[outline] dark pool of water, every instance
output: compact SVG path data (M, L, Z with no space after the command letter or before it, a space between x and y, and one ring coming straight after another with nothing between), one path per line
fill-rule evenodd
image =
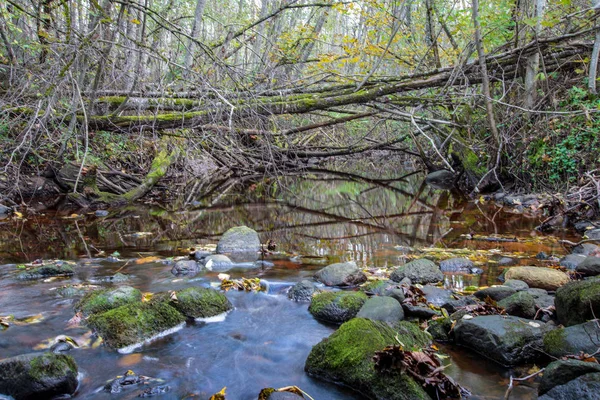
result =
M87 215L72 219L52 213L0 220L0 315L14 314L17 318L39 314L44 317L40 323L12 327L0 332L0 358L31 352L44 340L64 333L77 338L87 335L84 328L68 329L67 322L73 315L74 300L59 297L55 289L67 283L93 282L119 271L132 277L128 284L147 292L174 290L196 285L213 285L218 281L215 273L189 279L173 277L165 258L185 255L189 248L214 244L222 233L230 227L245 224L257 230L263 243L272 238L278 245L277 253L268 257L276 266L272 268L232 272L233 277L259 277L273 283L271 294L227 292L235 308L222 322L190 324L175 333L146 345L130 354L121 354L102 347L77 349L71 352L83 372L77 398L105 398L109 394L97 392L106 381L130 369L171 386L173 390L160 398L181 398L187 395L203 399L227 386L228 399L256 399L261 388L298 385L315 399L360 399L359 395L333 385L311 379L303 371L304 362L312 346L332 333L335 328L316 322L307 311L308 305L293 303L287 299L284 289L333 261L354 260L365 267L386 268L403 263L413 251L406 247L479 250L483 254L481 266L486 272L481 276L447 276L447 285L451 287L494 284L500 269L492 260L502 255L512 255L518 264L541 264L534 256L540 251L561 256L565 252L554 237L540 236L534 229L539 219L500 210L494 206L469 203L411 181L390 187L343 182L314 182L298 184L290 194L272 202L222 205L184 212L137 208L114 210L105 219ZM469 351L448 346L441 349L450 356L448 373L473 393L473 399L502 399L510 374L521 373L500 367ZM77 261L76 274L72 279L43 282L24 282L16 280L17 264L38 259L58 258ZM466 234L488 235L501 234L520 239L516 242L493 242L468 240ZM535 388L519 384L511 398L536 399ZM137 265L135 259L153 255L159 256L162 261ZM110 398L133 398L140 392L132 388ZM115 251L120 252L121 262L107 262L103 257Z

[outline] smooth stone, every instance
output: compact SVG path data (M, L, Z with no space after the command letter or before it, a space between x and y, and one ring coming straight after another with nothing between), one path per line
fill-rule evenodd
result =
M227 256L222 254L212 254L205 257L201 262L205 269L212 271L220 272L227 271L234 268L234 264L231 259Z
M427 300L427 302L439 307L446 303L452 299L452 291L448 289L441 288L429 285L423 285L421 289L424 293Z
M587 256L574 270L584 276L593 276L600 275L600 257L592 256Z
M594 229L586 230L583 237L591 240L600 240L600 228L596 228Z
M516 290L517 291L521 291L529 289L529 285L526 283L520 280L512 279L508 279L510 280L506 280L503 284L503 286L507 286L512 288Z
M78 368L73 358L67 355L47 352L26 354L0 360L0 394L11 396L16 400L25 400L48 399L72 395L77 388L78 384L77 376Z
M177 261L171 270L171 273L176 276L183 275L195 274L203 270L204 268L203 266L194 260L180 260L182 261Z
M381 321L391 323L395 323L404 319L404 312L401 304L395 299L388 297L375 296L367 300L356 315L357 318L365 318L377 321Z
M484 301L488 297L495 301L499 301L512 295L516 293L516 291L514 288L507 286L493 286L487 288L476 291L473 295L479 299Z
M477 300L470 296L465 296L467 297L462 297L458 299L452 299L443 304L441 308L447 309L448 313L453 313L460 309L470 305L478 304Z
M439 170L429 173L426 177L425 182L427 184L435 189L448 190L453 189L456 176L450 171L446 170Z
M487 315L479 316L469 319L459 319L454 328L454 337L457 344L467 347L488 358L502 365L507 367L535 361L541 357L539 350L542 346L543 335L549 328L541 321L533 321L511 316Z
M414 305L408 304L404 303L406 304L402 304L403 309L406 316L422 319L430 319L436 316L440 316L441 314L440 312L432 309L426 306Z
M590 243L583 243L581 244L576 246L572 249L572 253L575 254L581 255L588 256L592 253L600 253L600 246Z
M593 229L596 227L595 224L590 221L585 220L583 221L579 221L575 222L573 226L576 231L580 233L584 233L585 231Z
M539 397L538 400L598 400L600 397L600 373L590 373L581 376L563 385L556 386L545 394Z
M573 270L586 259L586 256L585 256L581 254L569 254L559 260L559 265L568 269Z
M310 301L312 297L315 292L316 288L313 282L307 280L303 280L297 283L291 287L288 293L288 298L294 301L299 302L305 302Z
M564 328L560 328L553 331L549 332L544 336L543 347L545 352L555 357L562 357L571 354L577 354L581 352L591 354L597 351L600 347L600 329L596 321L590 321L580 324L574 325Z
M536 313L535 302L534 297L529 294L525 292L521 291L501 300L497 304L499 307L504 308L507 314L528 319L533 319Z
M475 266L473 262L468 259L464 258L450 258L452 259L447 259L440 262L439 265L441 271L443 272L462 273L460 272L467 273L471 273L471 271Z
M509 268L505 275L505 279L515 279L524 281L532 288L540 288L553 291L557 289L570 281L569 277L563 272L558 270L541 267L525 266L527 267L513 267Z
M217 245L216 252L220 254L227 253L236 253L240 252L245 253L258 253L260 249L260 240L257 232L254 230L246 226L239 226L231 228L224 233ZM255 261L257 259L249 260L247 261Z
M316 280L328 286L354 286L365 282L367 278L363 271L357 266L355 262L351 261L351 262L338 263L332 264L318 271L314 276Z
M410 262L397 268L390 276L390 279L395 282L400 282L405 278L409 278L412 283L426 284L429 283L436 283L443 280L444 276L439 267L433 262L427 259L419 259Z
M540 395L544 394L556 386L563 385L583 375L590 373L600 372L600 364L592 362L586 362L579 360L568 359L566 360L558 360L551 363L545 368L538 390L538 394Z
M600 316L600 277L595 277L580 281L575 281L567 284L557 290L555 300L556 312L559 322L566 326L578 324L594 318Z

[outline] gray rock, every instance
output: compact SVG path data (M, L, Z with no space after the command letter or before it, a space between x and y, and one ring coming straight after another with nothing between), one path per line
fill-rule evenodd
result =
M521 291L501 300L497 304L499 307L504 308L507 314L528 319L533 319L536 313L534 297L525 292Z
M587 257L581 254L568 254L559 261L559 265L571 270L575 269L578 265L582 263L586 258Z
M574 224L574 228L577 232L582 233L583 233L588 230L594 229L596 227L595 224L590 221L583 220L585 221L578 221Z
M437 318L437 319L429 321L428 324L427 332L429 332L434 340L439 341L445 342L450 340L450 334L449 334L452 329L453 321L449 318Z
M5 206L1 204L0 205L0 215L7 215L11 212L11 208Z
M112 276L110 276L102 278L102 282L115 283L120 283L128 281L131 278L127 275L119 272Z
M517 292L514 288L507 286L495 286L482 289L474 293L474 296L482 300L489 296L493 301L499 301L510 296L511 296Z
M478 303L474 298L470 296L466 296L455 300L453 299L448 301L441 306L442 308L446 309L450 313L455 313L458 309L463 308L469 305L474 305Z
M511 279L504 281L503 285L506 286L510 287L516 290L517 291L521 291L529 289L529 286L524 282L520 280Z
M194 260L182 260L175 263L171 270L172 274L177 276L182 275L192 275L196 274L204 269L203 266Z
M440 316L441 313L426 306L414 305L404 303L402 306L404 310L405 315L415 318L424 319L430 319L436 316Z
M596 228L594 229L586 230L584 234L584 238L585 237L592 240L599 240L600 242L600 228Z
M216 252L220 254L227 253L257 253L260 249L260 241L257 232L246 226L237 226L239 227L234 227L225 232L217 245Z
M96 210L95 212L95 216L98 217L105 217L109 215L109 212L106 210Z
M338 263L332 264L318 271L314 276L316 280L328 286L354 286L364 282L368 279L361 269L357 266L355 262L351 261L352 262Z
M288 293L288 298L294 301L303 302L310 301L316 289L314 283L308 280L304 280L300 282L291 287Z
M453 188L455 180L455 175L451 172L447 170L438 170L428 174L425 180L427 184L435 189L449 190Z
M536 288L530 288L525 291L530 294L535 298L541 296L548 295L548 291L544 289Z
M376 321L384 321L392 324L404 319L404 312L401 304L396 299L389 297L384 297L376 296L367 300L363 305L356 316L357 317L370 319Z
M576 246L572 249L572 253L575 254L587 256L594 252L600 252L600 246L590 243L583 243L581 244Z
M569 359L567 360L558 360L551 363L546 367L544 372L537 392L541 395L547 392L556 386L563 385L581 376L589 373L600 372L600 364L591 362L586 362L578 360Z
M556 311L559 322L566 326L578 324L596 318L593 316L600 316L600 278L596 277L580 281L570 282L557 290L555 300Z
M600 373L589 373L572 380L563 385L556 386L545 394L537 398L540 400L598 400L600 397Z
M412 283L418 283L422 284L431 283L436 283L443 280L444 276L439 267L431 261L426 259L419 259L410 262L397 268L390 276L390 279L395 282L400 282L405 278L409 278Z
M594 353L600 346L600 329L595 321L590 321L585 323L574 325L564 328L560 328L547 333L544 337L543 343L545 352L555 357L561 357L570 354L577 354L582 351L588 354Z
M488 358L504 366L512 366L537 360L542 355L538 350L542 345L543 334L549 329L545 324L539 321L533 321L511 316L489 315L475 317L471 319L462 319L456 323L454 330L454 337L457 344L467 347Z
M354 318L363 305L367 301L367 296L361 292L347 292L342 291L338 292L327 292L318 294L312 297L309 312L317 319L326 322L339 324Z
M206 257L211 255L212 253L208 251L200 250L195 250L193 254L194 259L197 261L203 262Z
M227 271L234 268L234 264L231 259L227 256L222 254L211 254L213 255L206 256L201 262L205 269L212 271L220 272Z
M593 276L600 275L600 257L588 256L575 268L576 272L577 272L585 276Z
M448 289L445 289L429 285L425 285L420 289L424 292L427 302L439 307L446 303L452 299L452 291Z
M536 307L541 308L547 308L555 305L555 298L553 295L545 294L546 295L533 296Z
M17 277L18 279L25 280L44 279L44 278L61 276L62 277L69 277L74 275L74 270L70 265L59 262L55 263L36 267L21 273Z
M443 272L461 273L470 274L472 269L475 267L474 263L468 259L464 258L453 258L445 260L440 262L440 270Z
M517 261L512 258L506 257L501 257L497 262L499 266L505 266L514 265L516 262Z
M67 396L74 393L78 384L77 378L78 368L72 357L62 354L48 353L27 354L0 360L0 394L11 396L16 400L50 399L61 396Z

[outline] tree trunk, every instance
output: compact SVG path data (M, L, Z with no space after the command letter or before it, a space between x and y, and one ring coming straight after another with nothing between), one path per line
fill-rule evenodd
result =
M202 18L204 10L206 4L206 0L198 0L196 4L193 26L192 25L191 37L198 40L202 25ZM185 67L184 76L188 76L189 70L193 64L193 55L195 46L194 42L190 40L187 47L185 55L184 64Z
M527 58L526 70L524 83L525 85L525 106L527 109L531 109L535 106L536 94L537 96L536 87L536 79L538 72L540 60L540 55L538 51ZM536 20L535 33L535 39L538 38L542 28L541 24L544 12L546 0L536 0L535 9Z

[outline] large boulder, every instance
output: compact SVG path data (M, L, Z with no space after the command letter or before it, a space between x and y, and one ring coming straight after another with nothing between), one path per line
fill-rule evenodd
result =
M375 371L373 359L374 354L388 346L397 345L399 340L403 345L404 349L408 350L421 348L429 344L429 338L416 325L402 321L394 329L385 323L361 318L355 318L341 325L339 329L330 336L314 346L306 361L305 369L309 376L319 379L343 385L359 392L367 399L407 400L430 399L421 386L406 374L398 372L390 374L381 374Z
M486 288L476 291L473 295L481 300L485 300L488 297L495 301L500 301L508 297L513 295L517 292L514 288L507 286L494 286Z
M92 315L87 321L88 325L104 340L104 343L110 347L118 349L143 342L152 338L184 322L186 317L171 306L165 302L155 301L129 304L108 311L100 314Z
M575 268L576 272L577 272L584 276L593 276L600 275L600 257L592 256L588 256Z
M585 323L557 329L547 333L544 337L543 342L545 352L555 357L562 357L571 354L577 354L581 352L591 354L597 351L600 347L600 329L596 321L590 321Z
M318 294L312 297L311 303L309 307L309 312L317 319L326 322L340 324L355 317L358 312L366 301L368 296L361 292L339 292L326 292Z
M401 304L395 299L391 297L383 297L377 296L369 299L365 302L357 314L356 317L391 323L395 323L404 319L404 312Z
M456 177L451 171L445 170L438 170L428 174L425 180L426 184L436 189L448 190L453 189Z
M191 287L177 292L176 291L175 296L169 296L169 304L185 316L189 318L206 318L218 315L233 309L232 305L224 294L215 290L210 288L195 287Z
M539 358L541 354L539 350L542 346L543 334L550 328L540 321L532 321L512 316L488 315L486 316L479 316L469 319L463 318L457 322L454 328L454 337L457 344L467 347L488 358L504 366L512 366L534 361Z
M582 323L588 320L595 318L594 316L600 316L600 278L596 277L580 281L572 282L565 285L557 290L555 300L556 311L559 322L566 326Z
M305 302L310 301L312 297L315 292L316 288L313 282L306 280L302 280L289 289L288 294L288 298L294 301L299 302Z
M138 302L142 300L142 294L139 290L129 286L123 286L113 289L100 289L87 293L78 303L75 307L76 311L81 311L85 317L90 315L104 312L124 305Z
M538 397L538 400L596 400L599 398L600 388L600 373L589 373L572 380L562 385L556 386L542 396Z
M62 354L54 354L49 352L27 354L0 360L0 394L10 396L17 400L25 400L48 399L72 395L76 390L78 383L77 377L78 369L76 364L72 357Z
M528 319L534 318L536 311L535 304L535 300L532 295L526 292L521 291L501 300L497 304L499 307L504 308L507 314Z
M505 279L515 279L524 281L532 288L540 288L553 291L557 289L570 281L569 277L563 272L555 269L540 267L527 266L523 267L513 267L508 269L505 275Z
M338 263L332 264L318 271L315 275L315 279L328 286L354 286L365 282L367 278L363 271L357 266L355 262L351 261L351 262Z
M412 283L426 284L427 283L435 283L443 280L444 276L439 267L433 262L427 259L419 259L410 262L397 268L390 276L390 279L395 282L399 282L406 278L410 279Z
M586 258L586 256L581 254L569 254L559 260L559 265L566 268L570 270L572 270L576 269L578 265L582 263Z
M72 266L66 263L60 261L53 263L49 264L40 266L23 272L18 275L17 278L23 280L27 280L40 279L52 277L69 277L74 275L74 271Z
M545 368L540 384L538 388L538 393L541 395L547 392L556 386L563 385L574 379L586 374L600 372L600 364L593 362L586 362L578 360L569 359L565 360L558 360L551 363Z
M231 228L224 233L217 245L216 252L220 254L234 254L239 253L246 254L249 256L253 254L256 256L260 249L260 240L257 232L254 230L246 226L240 226ZM247 261L254 261L257 257L253 259Z
M469 274L474 273L475 266L473 262L468 259L464 258L453 258L444 260L439 263L440 269L443 272L454 273L458 273Z

